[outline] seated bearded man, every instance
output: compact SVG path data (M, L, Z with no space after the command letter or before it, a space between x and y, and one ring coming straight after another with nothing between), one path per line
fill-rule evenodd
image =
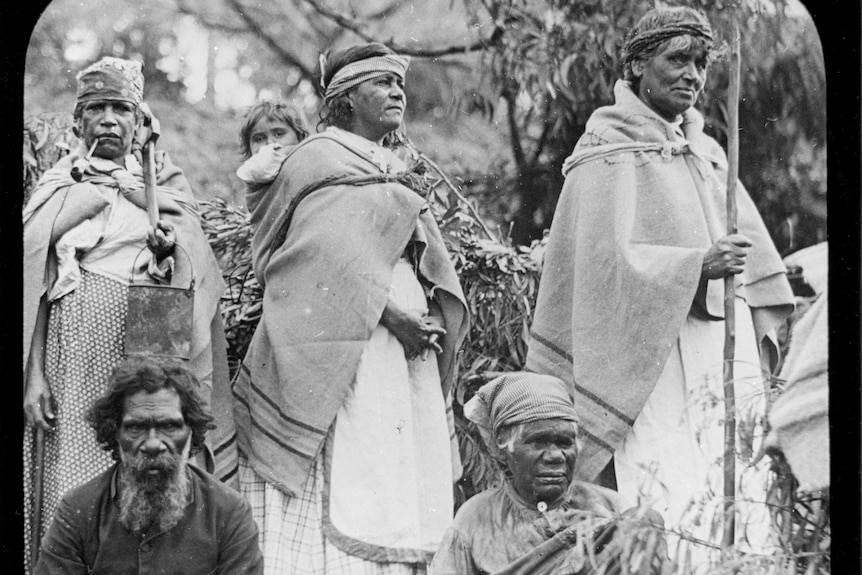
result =
M504 462L508 472L506 482L470 498L459 510L430 566L431 575L476 575L493 573L500 575L589 574L600 564L617 563L624 536L630 544L649 540L646 551L655 558L654 566L661 566L658 558L664 551L661 538L642 516L660 525L662 519L654 512L634 509L622 512L618 494L608 489L572 479L580 443L578 425L573 401L564 383L555 377L524 372L503 375L485 384L465 406L464 415L476 424L490 451ZM617 529L621 522L631 526L627 529Z
M111 574L168 573L188 575L199 574L262 574L263 561L250 505L238 494L212 476L187 463L190 457L202 448L208 430L214 425L197 390L200 385L188 369L173 362L157 363L151 359L132 358L114 368L106 394L96 401L87 416L89 424L95 429L98 442L119 462L94 479L68 492L60 503L54 520L43 539L35 574Z

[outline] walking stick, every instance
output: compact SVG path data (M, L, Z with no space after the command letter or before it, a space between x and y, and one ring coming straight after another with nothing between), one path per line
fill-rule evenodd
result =
M143 152L142 163L148 216L150 225L155 228L159 218L159 212L156 191L156 183L155 143L160 135L160 124L158 120L151 112L146 104L142 102L141 107L145 112L145 126L150 127L150 134L145 144Z
M724 443L724 513L722 547L723 554L727 556L733 551L735 536L734 532L735 474L735 441L736 431L734 374L735 334L735 275L729 275L724 278L725 339L724 350L723 375L725 408ZM731 7L732 32L728 98L728 177L726 195L727 223L727 234L737 233L737 215L736 192L738 173L739 151L738 132L739 128L738 109L740 86L740 37L738 17L738 5L734 3Z
M155 190L156 182L155 168L154 147L154 142L151 140L147 142L143 158L143 166L145 190L147 201L147 210L150 224L154 229L159 218L159 213Z
M35 461L33 485L33 514L32 518L30 539L31 543L30 548L30 552L31 571L34 570L38 558L41 536L42 514L44 464L45 432L42 428L37 426L35 432Z

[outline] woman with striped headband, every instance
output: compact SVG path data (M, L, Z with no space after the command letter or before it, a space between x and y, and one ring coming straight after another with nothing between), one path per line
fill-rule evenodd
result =
M426 201L398 178L407 166L383 142L401 125L406 103L404 81L408 60L378 43L353 47L322 59L322 85L325 91L324 131L302 141L288 155L275 181L247 194L255 232L252 243L255 271L264 289L262 317L235 386L241 490L250 501L259 524L267 574L423 573L453 516L453 482L460 474L460 463L447 412L456 351L467 330L466 307L458 279Z

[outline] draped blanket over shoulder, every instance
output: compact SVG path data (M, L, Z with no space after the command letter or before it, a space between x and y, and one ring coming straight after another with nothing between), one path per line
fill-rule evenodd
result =
M118 168L109 172L90 169L79 184L70 177L73 156L68 156L44 174L24 212L24 342L25 366L39 300L53 284L57 273L55 260L48 257L57 240L80 223L111 208L110 201L93 189L93 185L119 186L124 197L142 210L146 210L146 200L140 166L132 166L129 171ZM218 301L224 288L218 265L201 229L197 206L183 172L171 162L166 153L160 151L157 162L161 167L157 173L159 217L174 226L178 243L187 251L194 266L196 294L195 305L194 333L191 354L191 364L199 378L211 381L212 359L203 356L204 351L210 352L210 325L216 316ZM135 254L144 246L141 242L129 248ZM128 271L132 270L131 258L128 263Z
M99 473L111 464L111 456L97 445L83 417L89 407L104 391L111 369L124 358L125 319L130 282L151 284L169 280L167 275L153 275L153 263L145 243L149 226L141 167L131 154L124 159L125 168L106 159L94 158L78 183L71 178L70 169L78 154L69 155L44 174L24 211L23 345L25 374L31 348L44 350L43 370L56 404L56 427L45 436L43 499L43 528L47 526L62 493ZM188 286L189 259L195 278L191 342L189 366L202 384L201 395L212 407L218 426L206 439L215 460L214 474L228 481L237 471L235 436L233 432L225 341L218 305L224 286L218 266L200 226L197 207L183 172L162 152L157 153L157 197L161 219L172 225L178 242L190 258L176 255L174 285ZM25 509L32 505L34 444L32 428L25 433ZM47 329L35 329L42 298L48 307Z
M722 320L722 280L700 283L702 262L707 249L726 232L725 197L727 161L718 143L703 133L703 117L693 108L685 112L682 125L684 138L639 100L624 81L615 86L616 104L598 109L589 120L585 132L563 169L566 179L555 214L545 259L527 366L529 370L556 375L573 386L586 441L578 460L578 476L593 481L628 433L654 387L689 313L707 320ZM737 293L753 311L754 326L765 357L773 358L765 336L792 308L793 298L784 274L786 270L748 193L738 187L739 231L753 241L744 272L737 277Z
M57 279L56 258L50 257L59 238L86 220L112 209L111 202L93 188L96 184L118 187L123 197L142 210L146 210L146 199L141 168L131 155L127 157L128 171L115 166L109 170L90 167L79 184L70 177L70 169L75 156L70 154L43 175L24 211L24 362L26 366L40 297L44 296ZM217 262L201 228L197 205L182 170L172 163L167 153L157 151L157 196L160 218L173 226L178 242L188 254L195 277L194 313L190 365L197 378L217 395L212 400L220 427L210 434L214 451L222 453L227 450L235 451L230 412L225 410L229 403L225 392L228 386L226 346L218 302L224 290L224 285ZM129 239L119 248L133 255L127 262L128 272L132 270L132 259L144 245L142 241ZM216 474L223 479L235 470L236 463L234 458L222 468L216 469ZM183 273L184 259L179 257L177 273Z
M350 148L350 143L327 132L307 139L291 152L276 180L247 194L255 234L253 242L254 270L264 290L264 312L234 388L239 446L256 472L289 496L300 493L340 408L351 390L361 357L387 303L395 266L412 238L419 249L417 273L427 293L441 306L447 330L438 362L444 397L451 387L456 350L466 331L466 310L461 289L439 231L423 197L380 172L369 160Z

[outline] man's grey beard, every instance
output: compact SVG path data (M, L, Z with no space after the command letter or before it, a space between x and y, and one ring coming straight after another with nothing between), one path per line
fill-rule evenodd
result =
M140 537L148 532L155 533L167 531L177 524L184 515L190 489L190 482L186 469L190 441L184 452L176 457L165 452L154 459L162 472L154 476L146 472L147 468L153 464L153 458L139 454L128 456L123 454L118 476L119 506L119 520L122 525Z

